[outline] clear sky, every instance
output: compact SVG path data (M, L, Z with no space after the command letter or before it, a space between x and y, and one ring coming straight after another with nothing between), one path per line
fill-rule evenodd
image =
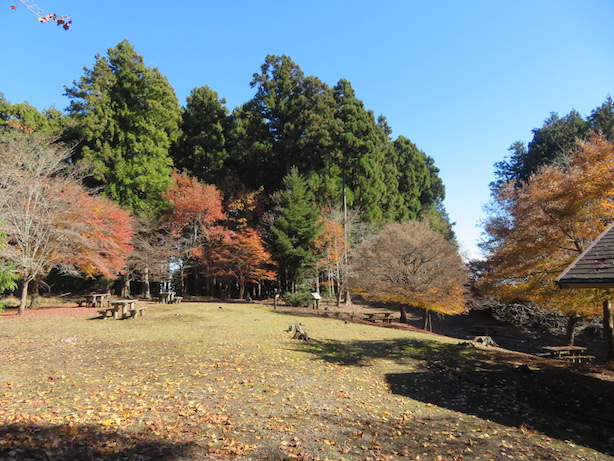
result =
M83 66L92 66L97 53L103 54L123 39L128 39L149 66L157 66L173 86L182 105L193 87L208 85L226 99L230 110L253 97L249 82L269 54L288 54L307 75L315 75L332 87L341 78L348 79L367 108L387 117L395 137L403 134L434 159L446 188L445 204L463 248L471 256L476 256L483 207L489 200L488 184L494 179L494 163L504 159L512 142L532 140L532 129L540 127L552 111L564 115L574 108L586 116L614 92L614 2L610 0L443 0L439 1L397 0L184 0L180 2L152 0L37 0L40 8L73 17L73 29L67 32L52 24L39 25L35 17L16 1L0 0L0 28L4 39L0 52L0 90L11 103L27 101L42 110L53 105L62 110L69 104L62 88L83 76ZM11 11L12 2L19 8Z

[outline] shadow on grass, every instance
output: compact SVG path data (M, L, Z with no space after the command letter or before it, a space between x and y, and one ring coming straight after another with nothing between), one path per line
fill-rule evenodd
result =
M190 454L192 447L188 444L179 444L153 438L151 435L119 433L88 425L78 426L42 426L31 424L0 425L0 459L13 459L22 461L69 460L154 460L172 461Z
M347 366L370 366L376 359L384 359L408 366L408 373L387 373L385 378L392 392L415 400L486 419L511 427L524 427L537 430L549 436L594 449L614 456L614 383L577 372L566 366L555 366L542 362L522 362L531 358L475 348L469 343L447 344L438 342L407 339L392 340L318 341L297 345L297 349L310 353L321 360Z

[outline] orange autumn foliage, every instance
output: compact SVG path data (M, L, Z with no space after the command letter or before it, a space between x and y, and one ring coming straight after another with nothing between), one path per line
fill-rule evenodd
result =
M57 259L64 263L78 268L88 276L99 274L112 279L123 269L126 257L132 250L131 239L134 234L132 218L129 213L113 202L101 196L93 196L77 184L66 183L58 194L64 200L65 208L55 216L57 228L65 228L71 234L70 244L58 247Z
M614 219L614 143L594 134L588 141L579 141L576 152L571 155L567 165L550 165L543 168L521 187L508 184L499 190L495 198L497 209L493 209L485 227L489 239L484 246L489 253L488 260L491 270L481 282L481 288L509 302L528 301L575 316L592 317L600 315L600 293L596 290L559 290L553 280L603 231L606 225Z
M274 280L277 273L273 270L274 264L270 254L265 248L261 237L255 229L245 228L237 232L228 232L218 245L214 245L208 255L213 275L232 275L240 285L240 298L242 298L247 283L258 283L264 280Z

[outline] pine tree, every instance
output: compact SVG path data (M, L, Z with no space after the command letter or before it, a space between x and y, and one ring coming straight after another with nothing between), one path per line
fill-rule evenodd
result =
M217 93L207 86L193 88L187 99L186 107L183 114L182 131L182 136L172 154L176 168L187 171L206 183L219 183L224 173L224 166L227 158L226 143L230 120L227 109L224 105L227 100L219 98Z
M142 58L125 39L116 46L109 49L107 59L98 55L92 69L86 68L84 76L70 88L66 88L66 94L71 98L70 115L75 122L75 130L68 134L81 141L80 151L75 157L93 165L99 185L103 186L104 193L125 208L135 211L138 215L156 215L165 205L162 195L169 187L172 161L169 155L171 144L178 137L181 112L174 91L164 76L155 68L146 67Z
M284 178L285 190L281 193L280 208L270 228L270 244L272 257L278 264L282 285L287 291L295 292L297 282L301 273L315 262L315 241L320 231L319 213L313 202L313 195L308 189L306 180L299 174L297 168L292 168L290 174Z

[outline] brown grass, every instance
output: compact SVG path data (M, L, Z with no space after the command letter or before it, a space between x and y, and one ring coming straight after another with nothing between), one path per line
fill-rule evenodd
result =
M199 459L340 460L344 459L487 460L520 459L613 460L614 383L574 369L503 351L479 349L450 338L354 323L338 318L309 317L309 310L277 311L259 305L214 302L173 305L150 304L144 317L124 321L95 319L95 309L38 309L18 318L9 310L0 322L0 335L4 349L0 396L0 459ZM291 339L285 329L293 322L300 322L313 339L308 343Z

